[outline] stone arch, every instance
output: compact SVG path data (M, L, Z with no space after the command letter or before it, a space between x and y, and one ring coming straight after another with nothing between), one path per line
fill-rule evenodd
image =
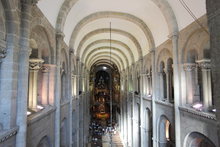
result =
M170 31L170 35L173 35L177 33L178 31L178 26L177 22L176 17L170 5L167 0L151 0L160 10L164 16L168 25L169 31ZM56 28L58 32L62 32L63 31L65 22L68 14L71 9L78 0L65 0L62 5L59 11L58 18L57 16Z
M173 129L171 124L169 120L165 115L161 115L158 120L158 143L159 147L161 147L172 146L173 142L172 144L172 140L174 140L175 136L172 135L172 129Z
M67 140L68 136L67 123L67 119L65 118L61 121L60 134L60 147L67 147L68 145L68 138Z
M112 68L113 68L115 67L111 64L110 64L108 60L104 59L98 59L100 60L96 60L92 65L92 66L95 65L106 65ZM115 66L116 64L117 69L119 69L118 66L115 62L116 61L112 61ZM90 71L91 71L91 70L90 69Z
M88 66L90 70L91 67L94 63L95 62L99 59L104 59L108 61L109 61L110 56L104 55L106 56L101 56L100 58L100 56L93 60L91 62ZM117 66L119 70L123 70L123 69L122 65L118 62L119 61L115 59L117 58L111 57L112 58L112 62L116 65L117 65Z
M215 145L209 138L202 134L198 132L192 132L187 135L186 136L184 140L184 147L216 147Z
M14 1L2 0L1 1L2 5L4 9L5 15L6 17L5 18L7 22L6 28L7 32L8 33L12 34L18 32L19 28L19 25L18 25L11 21L12 20L16 21L17 23L18 21L18 17L19 19L17 12L18 11L15 11L17 7L15 2Z
M164 63L164 67L166 70L166 64L165 64L168 58L172 58L172 54L169 49L165 48L161 50L158 54L156 62L157 68L157 72L161 71L160 70L161 62L162 60Z
M36 27L38 26L44 28L45 33L47 34L48 40L52 48L54 49L56 45L56 40L54 36L55 36L54 31L52 27L48 27L47 21L45 17L40 17L34 16L31 22L31 30Z
M124 59L126 59L127 66L128 64L129 66L129 62L128 57L123 53L125 52L122 52L119 48L113 47L111 47L111 49L118 52L123 55ZM110 48L110 46L100 46L102 47L95 48L91 51L93 52L98 51L104 49ZM90 54L91 53L87 54L88 55L86 56L84 52L83 52L81 60L82 60L83 63L85 58L86 59L88 58L86 57Z
M53 63L54 61L54 51L51 46L51 41L45 28L40 25L36 25L36 26L32 28L31 32L30 39L34 39L37 44L39 55L40 58L44 59L44 63L49 64Z
M203 50L206 45L207 43L208 45L209 40L209 36L207 34L203 29L199 28L200 29L197 29L191 32L187 38L187 39L184 44L182 51L181 59L182 63L186 62L187 60L187 55L190 49L191 50L196 50L196 51L198 55L198 59L202 59L203 55Z
M110 29L108 28L101 28L103 29L98 29L90 32L82 38L78 46L76 56L79 56L83 45L89 38L95 35L102 33L109 33L110 31ZM128 32L122 30L116 29L111 29L111 32L114 33L119 34L125 36L131 40L134 44L136 47L138 51L139 57L140 59L142 56L142 50L140 45L136 38L131 34Z
M51 147L51 145L50 140L48 136L44 136L39 142L37 145L37 147Z
M167 0L151 0L161 11L165 18L168 25L170 35L176 35L178 32L179 31L178 26L177 20L175 15L172 9L172 8Z
M100 52L98 53L97 53L94 55L91 54L86 57L88 58L86 59L85 64L87 65L87 63L90 63L93 58L98 56L99 55L106 55L110 54L109 52ZM111 54L111 56L109 57L115 56L116 57L118 58L120 62L123 67L124 70L127 66L128 67L129 64L128 63L124 63L121 57L115 53L111 53ZM91 59L90 60L87 60L87 59ZM89 57L91 56L91 58Z
M2 14L0 17L0 42L1 40L0 47L0 64L3 57L5 59L7 52L11 52L9 54L14 50L17 49L14 44L16 43L17 44L18 37L17 37L19 30L19 23L16 22L19 22L18 17L19 19L16 9L17 9L14 1L2 0L1 1L1 10L0 14Z
M69 12L74 5L78 0L65 0L62 5L59 11L56 23L56 28L58 32L63 32L65 22Z
M126 13L119 12L107 11L103 11L101 12L97 12L89 15L84 18L77 24L72 33L71 38L69 44L70 48L73 48L75 43L74 43L77 36L80 31L85 25L94 20L103 18L108 17L118 18L127 20L132 22L141 28L145 35L149 43L149 49L153 49L155 46L155 45L152 33L151 32L147 25L140 19L133 15Z
M115 44L119 45L127 50L128 50L130 56L132 61L133 64L135 60L134 55L132 52L132 51L127 44L124 43L120 41L116 40L111 40L112 45L113 44ZM83 53L85 53L88 49L89 51L89 47L90 48L97 44L102 43L108 43L111 41L108 39L101 39L103 40L98 40L91 43L85 48Z

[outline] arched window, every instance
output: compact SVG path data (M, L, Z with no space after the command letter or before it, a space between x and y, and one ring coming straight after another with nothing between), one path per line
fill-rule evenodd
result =
M186 84L187 82L186 93L187 99L186 103L188 104L192 104L196 102L200 102L200 92L201 87L200 83L198 79L199 71L197 67L196 61L198 60L198 54L196 50L189 50L187 54L187 60L184 66L184 68L186 75Z
M37 147L51 147L49 138L46 136L42 138L38 144Z
M159 140L159 146L166 146L173 147L176 145L174 144L175 140L174 142L175 136L173 134L174 130L173 132L172 127L170 121L169 121L166 116L162 115L159 120L159 124L158 126L159 132L158 136Z
M66 97L66 73L65 68L65 64L63 61L61 69L61 101L65 99Z
M159 76L160 78L160 89L161 95L160 95L163 100L167 100L167 80L165 79L167 79L165 71L165 65L163 61L161 61L160 66Z
M215 145L209 138L202 134L198 132L194 132L190 133L190 134L186 136L184 143L184 147L216 147Z
M167 96L169 100L169 102L172 102L173 104L174 100L174 83L173 79L174 81L173 76L173 62L172 58L169 58L167 61L167 87L168 85L167 90L167 95L169 96Z

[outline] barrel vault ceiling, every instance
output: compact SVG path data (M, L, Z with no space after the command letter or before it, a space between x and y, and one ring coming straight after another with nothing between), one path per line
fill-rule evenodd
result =
M111 53L112 61L121 70L129 66L140 59L169 38L169 36L175 35L178 32L194 21L192 17L181 4L181 0L39 0L38 6L54 28L65 35L64 40L70 48L74 49L74 53L89 69L93 64L102 62L104 63L108 61L110 57L110 21L111 23ZM205 0L184 0L194 15L198 18L206 14L205 4Z

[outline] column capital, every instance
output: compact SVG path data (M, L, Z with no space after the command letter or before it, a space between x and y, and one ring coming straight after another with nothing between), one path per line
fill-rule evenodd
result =
M48 73L50 70L50 65L48 64L44 64L41 69L43 73Z
M172 40L173 39L175 39L179 38L179 32L172 32L169 36L168 34L168 38Z
M43 59L33 58L35 59L29 59L29 69L32 70L40 70L44 61Z
M203 60L199 60L195 61L198 63L199 67L201 67L201 69L207 69L205 70L210 69L211 69L211 60L209 59L201 59Z
M194 63L185 63L184 65L183 63L184 70L187 71L191 71L195 69L196 68L196 64Z
M6 42L1 40L0 41L0 62L1 64L1 60L6 57L6 52L7 54L6 49Z
M56 38L59 40L63 40L63 39L65 36L63 32L56 32Z
M72 48L70 48L69 51L70 54L74 54L74 49Z
M37 4L39 0L22 0L20 1L24 4L29 4L36 5Z

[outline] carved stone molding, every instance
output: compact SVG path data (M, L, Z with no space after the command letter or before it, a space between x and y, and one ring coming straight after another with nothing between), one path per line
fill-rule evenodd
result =
M1 143L16 135L18 130L18 127L15 127L15 128L5 131L3 131L0 135L0 143Z
M196 64L194 63L185 63L183 66L185 71L191 71L195 69L196 69Z
M155 103L166 106L172 107L173 109L174 106L175 105L166 101L159 100L155 100Z
M43 65L41 69L43 73L48 73L50 70L50 66L48 65Z
M205 70L211 69L211 60L209 59L202 59L204 60L200 60L196 61L201 69L207 69Z
M196 110L195 109L182 106L179 106L180 111L184 111L192 114L195 115L205 118L213 120L216 120L216 118L215 114L204 112Z
M29 59L29 69L32 70L40 70L44 61L43 59Z

